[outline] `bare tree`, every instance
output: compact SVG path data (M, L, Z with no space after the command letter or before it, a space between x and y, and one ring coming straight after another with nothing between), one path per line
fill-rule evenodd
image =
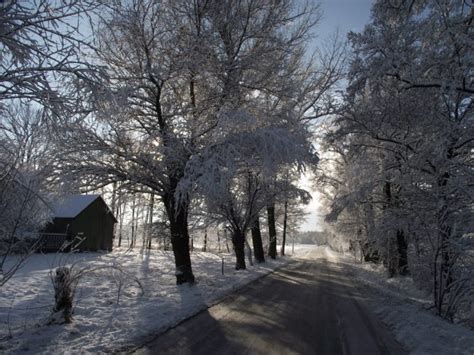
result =
M5 283L33 250L37 241L24 242L27 235L34 235L48 218L50 191L49 187L54 156L49 132L46 125L49 118L90 110L92 106L90 93L95 89L94 84L101 73L96 66L83 59L81 52L92 49L78 31L80 26L77 19L98 7L96 3L85 1L65 1L53 3L41 0L28 2L14 0L3 2L0 7L0 170L0 208L1 212L0 237L2 243L1 284ZM23 252L23 257L17 258L17 262L5 269L7 255L13 252Z

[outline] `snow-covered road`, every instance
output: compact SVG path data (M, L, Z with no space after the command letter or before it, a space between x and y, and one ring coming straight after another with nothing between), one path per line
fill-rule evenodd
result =
M315 248L299 260L239 290L222 302L204 311L136 349L140 353L226 354L232 353L289 354L401 354L405 352L383 325L368 311L364 304L364 296L339 264L331 261L333 259L327 248Z

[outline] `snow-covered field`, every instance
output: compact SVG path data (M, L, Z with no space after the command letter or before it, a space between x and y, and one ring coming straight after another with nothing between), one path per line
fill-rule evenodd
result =
M269 260L261 265L250 266L244 271L234 271L234 257L229 254L216 254L197 252L192 254L194 272L197 278L197 284L193 286L175 284L173 253L153 250L149 253L142 253L138 250L128 251L121 249L108 254L82 253L68 256L52 254L32 256L24 267L5 285L0 289L0 353L49 353L109 351L123 347L158 333L214 303L232 291L288 262L289 258L279 258L275 261ZM76 263L78 267L98 267L97 271L86 274L77 287L73 324L48 324L55 299L49 271L58 265ZM312 248L298 245L295 249L295 256L304 256ZM113 266L118 266L127 273L118 272ZM222 258L224 258L224 275L222 275Z
M367 305L393 332L400 343L412 354L428 354L432 355L443 354L474 354L474 331L465 326L458 324L452 324L436 316L430 308L430 296L417 288L410 277L398 277L387 280L384 267L371 264L359 264L350 256L344 256L326 247L326 255L329 260L343 265L348 271L354 275L355 282L362 289L363 293L371 295L364 300Z

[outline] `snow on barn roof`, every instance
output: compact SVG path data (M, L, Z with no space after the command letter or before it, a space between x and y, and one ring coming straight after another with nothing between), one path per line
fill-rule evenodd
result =
M66 198L53 207L54 217L59 218L74 218L94 201L101 196L99 195L73 195Z

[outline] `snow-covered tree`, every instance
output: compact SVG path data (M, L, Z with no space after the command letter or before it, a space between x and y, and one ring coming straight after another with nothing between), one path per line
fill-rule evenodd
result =
M167 1L135 0L127 2L114 1L103 15L97 31L100 60L107 68L110 79L110 91L101 94L102 105L95 117L70 122L64 146L69 158L63 167L71 177L78 176L87 185L100 186L120 181L151 190L162 202L168 215L179 283L193 281L189 247L188 216L196 176L195 163L215 156L222 146L230 147L252 129L258 129L258 133L248 136L247 140L254 138L253 147L262 143L263 151L274 149L276 157L285 153L285 148L272 145L291 136L300 136L305 129L292 124L309 112L317 114L331 105L328 93L339 72L335 69L339 56L326 57L328 66L315 67L305 59L305 42L309 37L309 31L317 18L309 6L300 6L295 2L275 2L263 0L241 1ZM271 159L264 162L272 166Z
M0 215L0 238L1 244L0 285L7 281L35 247L34 238L25 243L26 235L35 235L49 215L48 203L53 165L53 146L47 124L50 118L59 119L64 115L90 109L89 99L97 78L101 76L100 70L82 57L82 52L93 49L80 34L78 20L98 7L97 3L86 1L19 1L13 0L0 3ZM12 252L23 253L24 257L18 258L18 262L6 268L6 256Z
M0 110L4 110L4 105L13 100L27 100L49 108L59 115L63 114L66 109L75 112L85 109L82 103L88 103L92 96L90 94L101 74L97 66L84 58L83 54L93 50L86 33L82 29L88 28L82 23L84 18L101 6L101 2L82 0L47 1L43 0L26 1L12 0L3 2L0 6Z
M463 2L429 1L424 2L404 1L376 1L372 11L372 21L361 34L350 34L354 54L349 73L350 84L345 98L346 104L344 112L336 121L335 129L328 135L327 142L339 156L333 173L322 177L332 189L332 220L340 215L339 225L345 221L352 225L352 233L377 255L387 266L390 274L411 272L416 280L422 284L431 286L434 303L439 314L451 318L473 289L472 273L467 272L471 266L469 239L473 224L472 213L472 154L474 130L473 120L472 37L472 9Z

